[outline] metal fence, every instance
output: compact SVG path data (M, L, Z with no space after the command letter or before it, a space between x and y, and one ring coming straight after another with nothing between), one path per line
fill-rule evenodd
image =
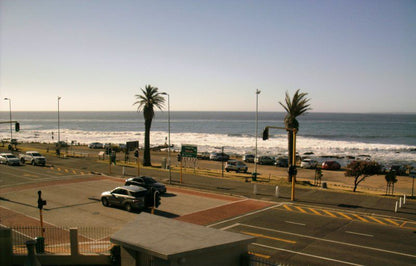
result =
M43 227L43 233L41 227L35 226L16 226L12 227L11 226L12 232L13 254L27 254L26 244L26 240L37 239L36 249L37 253L56 254L71 254L70 235L70 229L65 227ZM109 250L111 249L112 245L110 241L110 235L115 232L110 228L88 227L81 227L77 228L78 233L78 250L80 254L109 254Z

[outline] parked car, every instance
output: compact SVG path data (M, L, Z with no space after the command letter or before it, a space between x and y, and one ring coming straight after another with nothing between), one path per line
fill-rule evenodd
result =
M288 158L286 157L279 157L281 158L277 158L276 162L273 164L277 167L288 167L289 163L288 165Z
M134 210L142 210L146 207L145 204L145 198L147 193L147 189L137 186L121 186L123 187L118 187L110 191L103 192L101 195L101 201L103 205L107 207L110 206L115 206L122 207L126 210L130 212Z
M158 182L151 177L147 176L141 176L137 177L133 177L125 180L125 186L127 186L131 185L143 187L149 190L152 188L157 190L160 194L166 193L167 190L165 185L161 183Z
M202 152L197 154L197 159L204 160L209 160L210 158L210 153L208 152Z
M272 165L276 162L275 161L272 157L268 156L261 156L257 158L257 163L261 165Z
M338 170L342 167L341 166L337 161L324 161L322 164L322 169L327 170Z
M94 143L90 143L88 146L88 148L93 149L102 149L104 148L104 144L102 143L96 142L92 142Z
M243 161L247 163L254 163L255 156L251 154L247 154L243 156Z
M396 175L402 176L406 175L406 167L402 165L392 165L389 170L392 171L393 171L397 174Z
M242 172L247 173L248 168L246 164L243 162L235 160L228 160L226 164L225 169L227 172L231 171Z
M318 163L316 160L310 159L303 159L301 162L300 166L301 168L314 169L317 167Z
M1 153L0 156L0 162L1 164L12 165L20 165L20 160L14 154L10 153Z
M225 153L222 153L214 152L210 154L210 160L219 161L225 161L229 160L229 155Z

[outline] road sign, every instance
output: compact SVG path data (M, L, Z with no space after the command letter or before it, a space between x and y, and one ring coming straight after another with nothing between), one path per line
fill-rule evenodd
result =
M197 156L197 146L195 145L182 145L181 149L181 153L182 157L187 157L196 158Z

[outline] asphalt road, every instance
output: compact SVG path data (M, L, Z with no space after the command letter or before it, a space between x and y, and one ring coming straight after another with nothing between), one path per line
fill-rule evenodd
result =
M246 198L269 201L270 206L263 209L253 210L211 223L211 227L255 236L258 240L250 246L250 251L259 256L281 263L300 265L412 265L416 259L416 203L412 201L396 215L389 207L394 199L363 195L340 194L328 191L300 188L297 192L298 199L295 203L289 202L289 187L280 187L281 198L274 198L274 187L259 183L257 195L253 195L253 184L215 178L203 178L189 174L184 174L182 186L178 182L178 175L174 173L174 186L168 186L169 193L162 199L162 204L155 214L171 218L177 218L210 210L217 211L218 215L232 203L236 206ZM137 215L120 209L103 207L99 201L99 193L122 184L124 179L119 177L105 177L90 173L107 169L108 165L96 163L85 164L84 159L55 159L50 161L50 167L37 167L29 165L14 167L0 165L0 206L35 219L39 218L39 211L36 207L37 191L42 189L44 198L48 201L44 213L45 222L52 225L73 226L94 226L111 227L117 230L130 221ZM183 186L214 191L231 196L227 198L194 193ZM145 173L167 182L169 172L158 169L149 170ZM121 168L113 168L119 172Z

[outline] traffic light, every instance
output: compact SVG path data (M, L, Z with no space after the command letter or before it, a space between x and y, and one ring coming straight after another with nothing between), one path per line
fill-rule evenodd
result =
M20 124L21 123L17 122L15 124L15 131L18 132L20 131Z
M43 208L43 206L47 204L46 200L42 200L41 195L42 192L40 191L38 191L38 207L41 211Z
M160 193L157 191L155 191L154 194L154 207L157 208L160 204L161 199L160 197Z

